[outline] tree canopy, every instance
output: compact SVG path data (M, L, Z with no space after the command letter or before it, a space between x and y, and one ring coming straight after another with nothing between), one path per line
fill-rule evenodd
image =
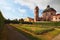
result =
M4 18L1 11L0 12L0 31L1 31L4 25Z

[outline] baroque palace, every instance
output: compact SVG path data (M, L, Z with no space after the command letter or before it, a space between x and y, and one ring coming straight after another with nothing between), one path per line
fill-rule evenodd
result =
M44 9L43 13L42 11L42 15L43 16L39 17L39 7L37 6L35 7L34 12L34 18L32 18L28 17L23 20L29 22L33 22L46 21L60 21L60 14L57 14L55 9L50 7L50 5L48 5L46 9Z

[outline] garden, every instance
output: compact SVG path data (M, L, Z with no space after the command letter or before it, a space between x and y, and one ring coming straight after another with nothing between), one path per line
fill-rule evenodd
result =
M46 25L43 24L43 25L42 24L38 24L36 25L36 24L10 24L12 26L22 31L23 29L24 33L27 33L33 36L34 36L32 37L33 39L30 40L34 40L34 38L33 37L38 38L37 40L41 39L40 40L50 40L55 37L56 35L60 34L60 28L59 27L52 26L52 24L49 24L50 26L48 26L48 24ZM27 36L28 38L29 36ZM45 23L46 24L46 23ZM44 27L43 27L44 26ZM27 34L26 34L27 35Z

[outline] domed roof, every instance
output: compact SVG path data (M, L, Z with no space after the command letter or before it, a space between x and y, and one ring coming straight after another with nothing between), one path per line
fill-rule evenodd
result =
M37 7L36 5L35 9L39 9L38 5Z
M53 8L51 8L48 4L47 8L43 11L43 13L46 12L52 11L56 12L57 11Z

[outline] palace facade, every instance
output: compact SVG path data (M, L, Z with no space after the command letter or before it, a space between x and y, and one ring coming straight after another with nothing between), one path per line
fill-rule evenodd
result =
M60 21L60 14L56 14L57 11L53 8L49 6L51 5L49 5L45 8L47 9L44 9L43 13L42 11L42 15L43 16L39 17L39 7L37 6L35 7L34 12L34 18L32 18L28 17L24 19L24 21L33 22L46 21Z

